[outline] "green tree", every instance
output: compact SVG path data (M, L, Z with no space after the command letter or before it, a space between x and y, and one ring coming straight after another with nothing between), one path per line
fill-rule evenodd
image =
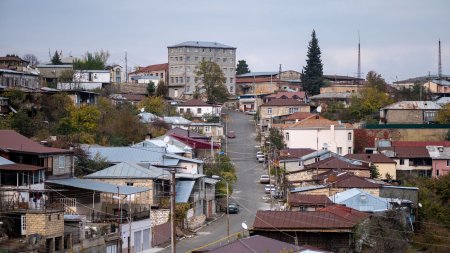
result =
M139 108L144 108L146 112L149 112L159 116L163 116L166 110L166 104L163 97L159 96L155 96L153 97L149 97L142 100L138 105Z
M245 60L239 60L236 68L236 75L239 75L249 73L251 72Z
M279 129L275 128L270 128L269 131L269 139L268 139L272 146L279 150L280 150L285 147L284 139L283 135Z
M155 84L151 81L150 81L147 86L147 89L148 95L152 96L155 92Z
M202 86L197 86L206 89L206 97L209 102L217 102L222 103L227 101L229 94L227 89L224 84L226 80L222 71L222 70L218 64L210 61L202 61L199 65L196 70L196 82L199 80Z
M370 167L370 178L375 179L379 178L380 176L379 170L378 169L376 165L372 164Z
M441 110L439 110L436 118L437 122L441 124L450 124L450 104L446 104Z
M383 77L381 75L374 71L369 71L366 77L367 83L366 81L366 86L375 88L376 89L379 91L383 92L387 92L387 84Z
M78 70L104 70L108 59L109 57L109 53L110 52L101 50L98 52L93 52L95 53L88 52L84 55L83 59L75 59L73 63L73 69Z
M156 90L156 96L158 96L159 98L159 96L163 97L163 98L167 96L168 92L168 87L163 80L160 80L158 83Z
M51 60L52 64L57 65L61 65L62 63L62 62L59 55L57 51L56 50Z
M14 109L18 110L24 106L24 102L26 98L25 92L22 91L16 88L12 88L7 90L2 93L2 96L8 98L9 102L9 103Z
M321 52L316 35L314 29L312 33L312 38L309 43L307 55L306 65L303 69L303 73L301 77L301 80L303 88L310 96L315 95L320 93L320 88L324 85L323 76L323 67L321 59Z

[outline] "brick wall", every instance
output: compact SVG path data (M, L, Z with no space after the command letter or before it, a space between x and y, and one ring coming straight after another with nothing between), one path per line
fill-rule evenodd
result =
M34 234L39 234L43 236L63 235L64 231L64 216L63 212L57 212L53 213L26 213L26 228L27 236Z

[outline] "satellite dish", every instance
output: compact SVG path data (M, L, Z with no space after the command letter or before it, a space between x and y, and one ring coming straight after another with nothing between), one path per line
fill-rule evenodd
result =
M318 114L319 113L322 111L322 107L320 106L318 106L316 110L317 110Z
M141 108L140 110L142 113L145 112L145 108Z
M241 225L243 229L247 230L248 228L247 224L244 222L243 221Z
M420 203L418 203L418 205L421 209L422 208L422 204Z
M170 140L170 137L169 136L165 136L164 139L163 138L164 143L168 144Z

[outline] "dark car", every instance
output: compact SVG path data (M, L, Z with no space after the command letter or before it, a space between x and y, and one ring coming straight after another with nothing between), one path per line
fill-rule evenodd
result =
M235 203L230 203L228 206L228 213L237 213L235 214L239 213L239 208L237 204Z
M227 136L229 138L236 138L236 135L234 131L228 131Z

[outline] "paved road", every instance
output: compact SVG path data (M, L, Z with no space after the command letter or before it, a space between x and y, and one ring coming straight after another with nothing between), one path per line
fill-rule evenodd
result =
M249 228L253 225L254 218L257 210L270 208L269 204L264 202L264 185L259 184L259 176L264 173L262 164L257 162L255 155L256 151L255 146L258 145L255 139L255 127L253 117L239 112L232 111L228 111L229 118L228 125L228 130L235 131L236 135L236 139L228 139L228 154L236 167L238 180L234 186L234 190L231 196L230 202L237 202L240 206L240 214L230 214L230 234L242 232L241 224L245 221ZM200 247L220 240L227 236L227 225L226 214L223 217L198 231L195 237L182 240L177 242L177 252L187 252ZM214 244L217 246L227 242L226 239ZM169 247L160 252L171 252Z

